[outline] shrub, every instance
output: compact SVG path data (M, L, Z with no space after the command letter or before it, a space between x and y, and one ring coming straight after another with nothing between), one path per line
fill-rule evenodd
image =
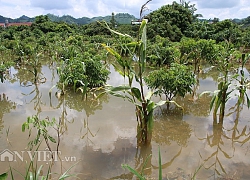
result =
M166 95L166 99L170 101L177 95L184 97L187 92L191 93L192 91L191 87L195 84L195 80L194 75L189 69L187 66L178 64L176 63L172 63L170 67L171 68L166 68L166 67L150 72L148 76L144 78L145 81L149 88L158 90L154 93L157 94L162 94L162 93Z

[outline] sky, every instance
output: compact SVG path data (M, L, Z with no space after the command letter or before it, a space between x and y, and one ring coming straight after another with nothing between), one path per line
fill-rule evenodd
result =
M0 6L1 8L0 15L5 16L4 17L17 18L23 15L34 17L40 15L44 15L50 13L59 16L70 15L76 18L84 17L88 17L90 18L98 16L102 16L111 15L112 12L117 13L128 13L134 15L135 17L139 17L139 12L141 7L147 0L21 0L0 0ZM194 0L190 0L190 4L194 4L197 9L195 13L204 15L202 17L208 19L219 18L220 20L237 18L241 19L250 16L250 5L249 0ZM159 8L164 5L168 4L172 4L173 0L153 0L147 4L148 11L145 11L146 14ZM179 0L175 1L179 3Z

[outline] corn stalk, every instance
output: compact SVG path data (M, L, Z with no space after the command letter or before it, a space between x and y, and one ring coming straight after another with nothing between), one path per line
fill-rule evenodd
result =
M106 92L107 92L114 96L127 99L130 102L135 106L135 110L138 124L137 129L137 138L139 143L147 143L151 141L151 137L153 125L153 112L155 108L162 105L166 103L166 101L160 101L156 103L150 99L153 94L151 91L145 94L144 89L143 75L144 75L146 64L146 25L147 21L143 19L139 29L138 39L134 41L131 36L117 32L109 28L110 27L106 24L107 28L113 33L119 36L132 38L132 42L126 44L127 47L131 52L136 60L134 63L133 58L129 59L125 59L118 53L113 49L103 43L103 47L112 55L116 58L117 65L113 64L115 67L123 77L128 79L128 85L122 85L117 87L109 86L106 87ZM134 78L139 87L133 86ZM139 69L135 69L136 66Z

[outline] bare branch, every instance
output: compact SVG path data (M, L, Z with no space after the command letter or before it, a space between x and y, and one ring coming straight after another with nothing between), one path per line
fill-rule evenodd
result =
M146 6L150 1L151 1L153 0L148 0L146 3L141 6L140 15L140 19L142 19L142 15L144 11L148 9Z

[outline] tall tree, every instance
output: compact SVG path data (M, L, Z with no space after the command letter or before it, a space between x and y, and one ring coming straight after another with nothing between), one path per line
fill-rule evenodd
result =
M114 28L116 24L115 15L113 11L112 14L110 22L112 27Z
M147 17L151 23L149 23L148 34L149 37L152 38L156 35L159 35L163 37L168 37L173 41L180 41L180 40L183 35L183 33L193 21L193 19L194 9L190 9L190 6L186 7L174 1L170 6L170 4L163 6L159 9L150 13Z

